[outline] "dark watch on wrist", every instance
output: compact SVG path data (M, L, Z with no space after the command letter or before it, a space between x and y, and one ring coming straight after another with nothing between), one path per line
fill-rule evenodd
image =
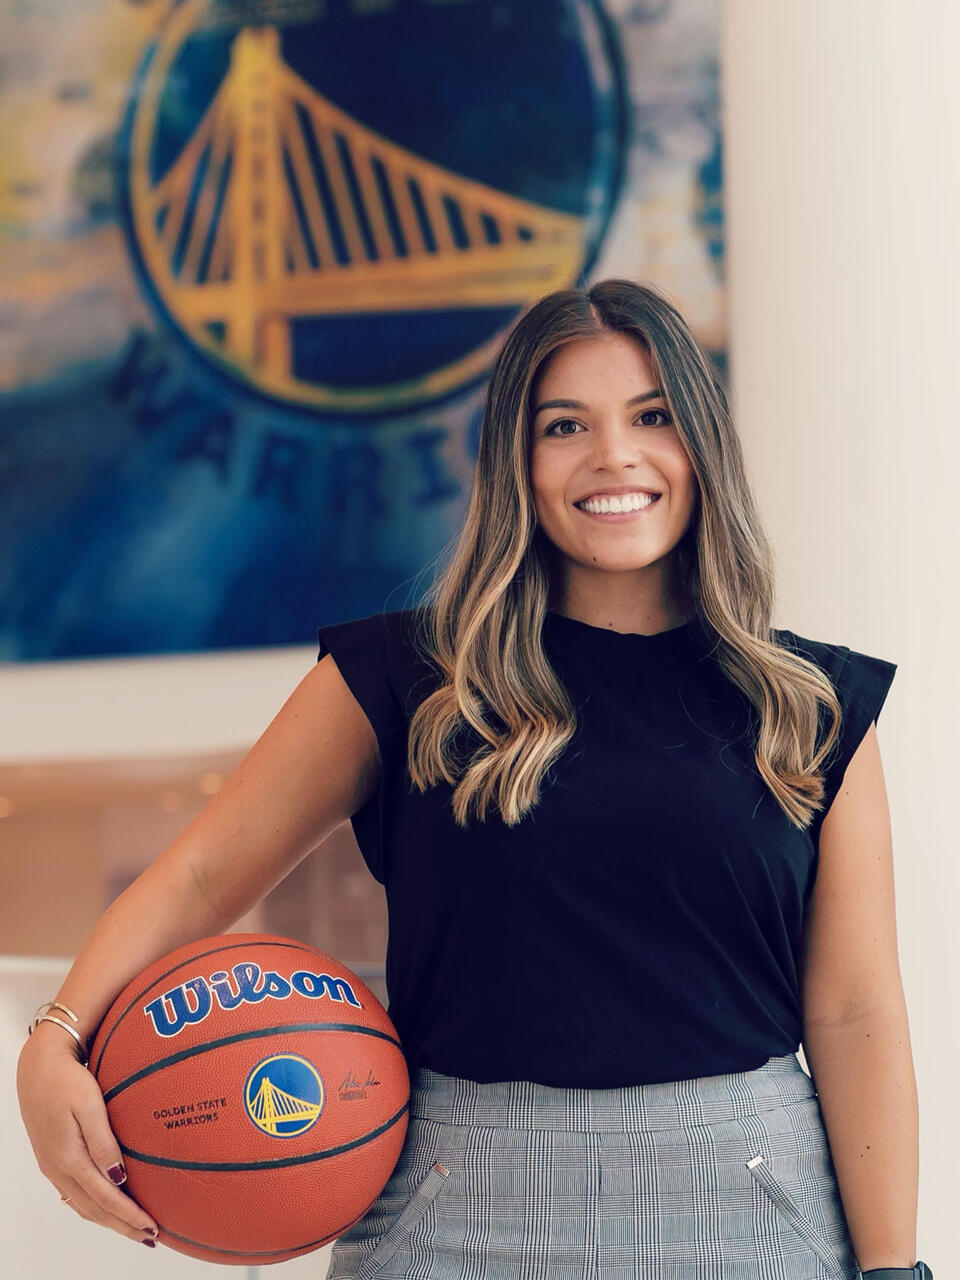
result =
M856 1280L933 1280L933 1273L930 1267L922 1260L918 1260L913 1267L873 1268L863 1272L859 1268L856 1272Z

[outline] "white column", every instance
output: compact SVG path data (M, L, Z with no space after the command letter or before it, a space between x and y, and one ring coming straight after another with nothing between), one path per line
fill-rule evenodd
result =
M739 423L781 561L781 621L808 623L826 638L884 645L909 661L907 646L918 645L952 686L952 630L959 619L954 582L960 545L955 490L960 450L955 372L960 362L957 290L959 96L954 55L960 43L960 7L944 2L892 0L726 0L721 30L732 380Z
M749 466L776 549L780 590L774 622L823 640L848 644L901 664L878 727L893 823L901 962L921 1097L920 1255L933 1265L951 1256L953 1150L939 1117L955 1110L953 1066L960 1041L954 1016L958 972L956 905L960 878L955 813L960 684L957 662L960 452L958 283L958 173L960 7L943 0L725 0L722 45L732 391Z

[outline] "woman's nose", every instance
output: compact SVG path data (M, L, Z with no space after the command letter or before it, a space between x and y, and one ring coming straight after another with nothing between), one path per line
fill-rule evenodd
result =
M613 463L634 462L641 463L643 459L642 451L635 437L631 438L624 430L612 429L608 431L598 431L594 435L590 452L594 462L609 465Z

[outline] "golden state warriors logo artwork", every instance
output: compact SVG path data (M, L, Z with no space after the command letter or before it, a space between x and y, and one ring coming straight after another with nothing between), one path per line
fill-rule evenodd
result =
M621 184L625 97L610 29L598 0L501 0L174 0L138 70L121 134L120 183L126 233L144 290L157 312L206 364L246 390L280 405L352 416L409 409L458 392L487 375L505 329L530 300L584 277L598 253Z
M244 1090L244 1102L246 1113L258 1129L272 1137L289 1138L304 1133L316 1122L324 1107L324 1088L320 1075L310 1062L299 1055L279 1054L260 1061L248 1075Z

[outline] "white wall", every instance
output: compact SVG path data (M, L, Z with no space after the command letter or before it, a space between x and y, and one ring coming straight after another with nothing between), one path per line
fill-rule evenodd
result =
M749 461L778 556L780 591L779 625L891 659L900 665L878 726L892 814L900 952L920 1098L919 1255L941 1271L953 1258L955 1163L958 1135L954 1064L960 1045L956 1018L958 861L954 819L956 726L960 721L960 685L955 656L957 555L960 548L956 479L960 466L956 379L958 327L957 209L960 106L955 71L960 9L947 2L888 0L727 0L722 14L731 338L736 407Z
M0 664L0 764L45 761L199 755L222 750L249 749L317 658L316 645L159 657Z

